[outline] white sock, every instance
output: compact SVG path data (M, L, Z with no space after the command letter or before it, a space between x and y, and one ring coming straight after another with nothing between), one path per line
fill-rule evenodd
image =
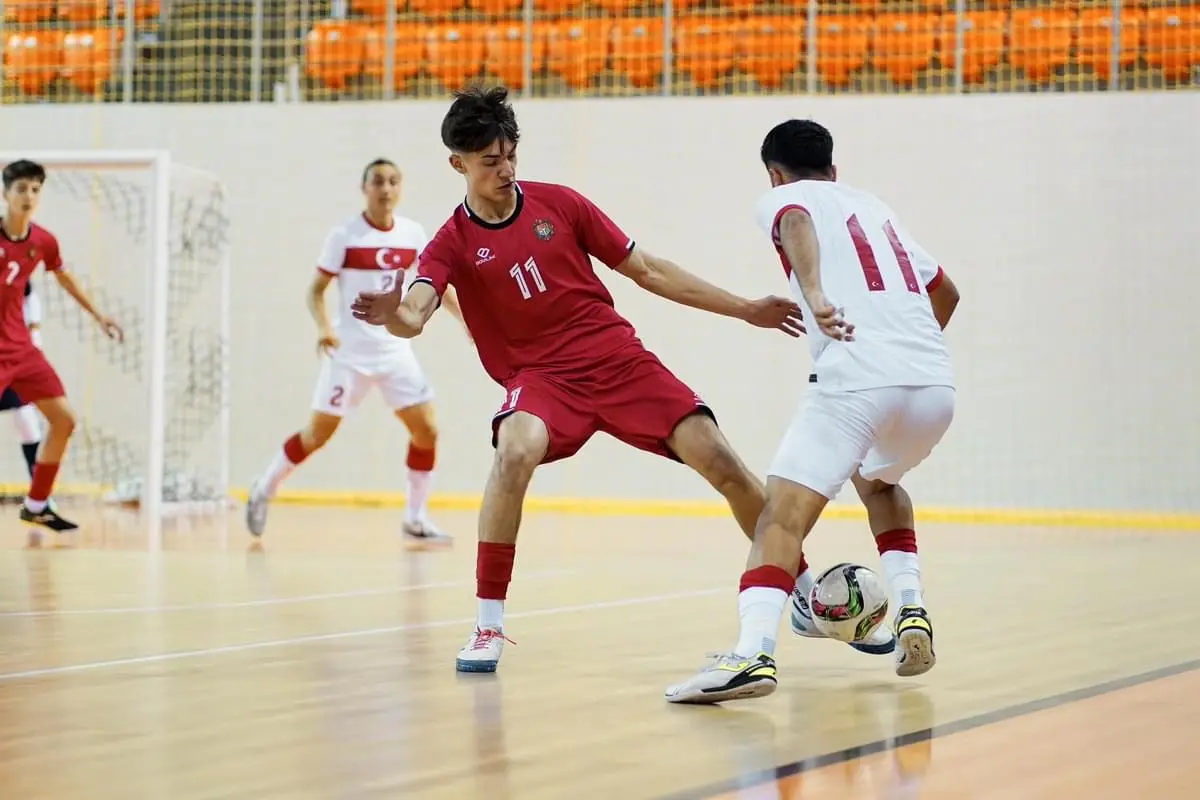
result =
M755 656L760 652L773 656L779 628L785 607L789 597L788 593L776 588L753 586L739 592L740 637L734 651L736 655L747 658Z
M408 472L408 486L406 502L406 519L410 522L418 522L426 519L428 500L432 484L433 472L414 470L410 468Z
M503 629L504 600L478 598L478 606L477 627L481 629L488 628L499 630Z
M815 578L811 569L806 569L803 573L798 576L796 580L795 586L797 590L803 597L807 603L815 582Z
M898 612L902 606L913 605L924 607L924 602L920 574L920 562L917 554L898 550L888 550L881 554L882 569L891 591L894 612Z
M39 415L35 406L28 404L17 408L13 413L14 424L20 445L40 443L41 437Z
M257 493L259 497L274 497L279 487L295 468L296 464L289 460L281 447L275 455L262 478L257 485Z

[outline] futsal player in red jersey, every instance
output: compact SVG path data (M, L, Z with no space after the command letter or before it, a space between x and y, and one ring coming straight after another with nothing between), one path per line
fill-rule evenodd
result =
M512 572L523 500L536 466L572 456L599 430L635 447L686 463L725 496L740 527L750 540L764 504L764 489L725 440L703 400L644 347L631 324L615 310L612 297L594 271L589 255L654 293L672 301L797 336L803 331L798 304L775 296L750 301L721 290L672 263L643 251L588 199L564 185L516 181L517 122L503 87L458 92L441 128L453 168L466 177L468 195L420 255L418 275L407 292L362 293L353 305L354 316L407 339L419 335L452 284L485 371L508 392L492 421L495 458L480 511L477 568L478 620L455 665L462 672L495 672L504 645L503 608Z
M40 446L32 472L31 486L20 511L21 521L60 533L78 529L76 524L62 517L48 501L64 454L75 425L75 416L65 397L65 391L58 375L33 340L24 315L25 288L37 267L44 267L78 303L95 318L107 336L122 342L124 334L120 326L97 310L86 293L63 267L58 241L52 233L32 221L46 178L45 168L33 161L19 160L4 166L2 174L5 212L0 224L0 393L11 387L24 402L33 403L47 420L48 428Z

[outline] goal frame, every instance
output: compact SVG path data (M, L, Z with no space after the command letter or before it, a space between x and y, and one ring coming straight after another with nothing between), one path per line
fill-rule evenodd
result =
M48 150L31 149L22 151L0 150L0 165L20 159L30 159L42 164L52 173L54 169L146 170L149 176L144 223L148 233L145 254L148 266L145 300L146 327L143 344L147 358L147 424L150 429L139 510L146 525L150 548L158 551L162 545L162 523L165 511L163 498L166 442L166 397L171 224L172 154L164 149L129 150L113 149ZM220 331L222 352L221 399L218 423L221 442L219 485L225 493L223 504L228 502L229 478L230 386L229 349L231 299L229 285L231 274L230 260L227 254L220 263Z

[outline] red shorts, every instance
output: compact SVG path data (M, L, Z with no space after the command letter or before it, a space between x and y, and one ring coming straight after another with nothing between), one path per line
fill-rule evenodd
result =
M639 346L608 357L602 367L585 373L554 373L525 371L506 381L507 398L493 418L492 444L496 445L499 426L504 418L518 410L529 413L543 420L549 434L549 446L542 464L573 456L597 432L603 432L634 447L679 461L666 442L682 419L698 412L716 418L699 396L664 366L652 353Z
M31 348L27 351L10 355L0 355L0 392L10 387L26 404L64 396L65 392L63 385L57 373L46 358L42 351L36 348Z

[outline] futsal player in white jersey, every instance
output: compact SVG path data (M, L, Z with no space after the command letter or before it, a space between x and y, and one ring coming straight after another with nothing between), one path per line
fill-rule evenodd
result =
M21 448L23 457L31 476L41 440L41 426L39 413L33 403L25 403L11 387L0 392L0 412L11 411L14 425ZM42 315L40 298L34 290L32 282L25 285L23 308L24 319L34 345L41 348L41 336L40 327Z
M349 306L361 292L391 291L399 281L407 284L416 273L417 257L428 241L422 225L393 212L400 199L401 173L393 162L378 158L365 168L361 182L367 208L334 227L326 236L308 298L308 307L318 328L317 347L323 361L313 398L310 424L286 440L263 474L253 483L245 516L250 533L259 537L265 529L268 503L292 470L331 439L346 413L358 406L368 390L378 387L385 401L409 432L406 509L402 532L408 540L420 543L449 542L429 518L427 506L435 463L437 432L434 418L433 391L408 341L354 319ZM331 321L323 299L328 286L336 278L339 291L338 315ZM462 322L455 294L443 297L444 307Z
M805 316L813 367L810 392L785 433L768 473L766 508L760 518L739 595L740 637L735 647L693 678L666 691L669 702L706 703L768 695L777 687L774 652L779 625L790 595L803 598L814 582L803 563L802 543L828 502L851 480L866 507L895 610L896 674L920 675L934 666L933 629L923 601L911 500L898 481L932 452L952 422L955 399L953 368L941 333L959 300L957 290L938 264L905 231L890 208L873 195L837 182L831 133L814 121L790 120L769 131L760 151L773 187L757 204L757 218L779 253L792 291ZM806 608L793 599L793 627L812 623Z

